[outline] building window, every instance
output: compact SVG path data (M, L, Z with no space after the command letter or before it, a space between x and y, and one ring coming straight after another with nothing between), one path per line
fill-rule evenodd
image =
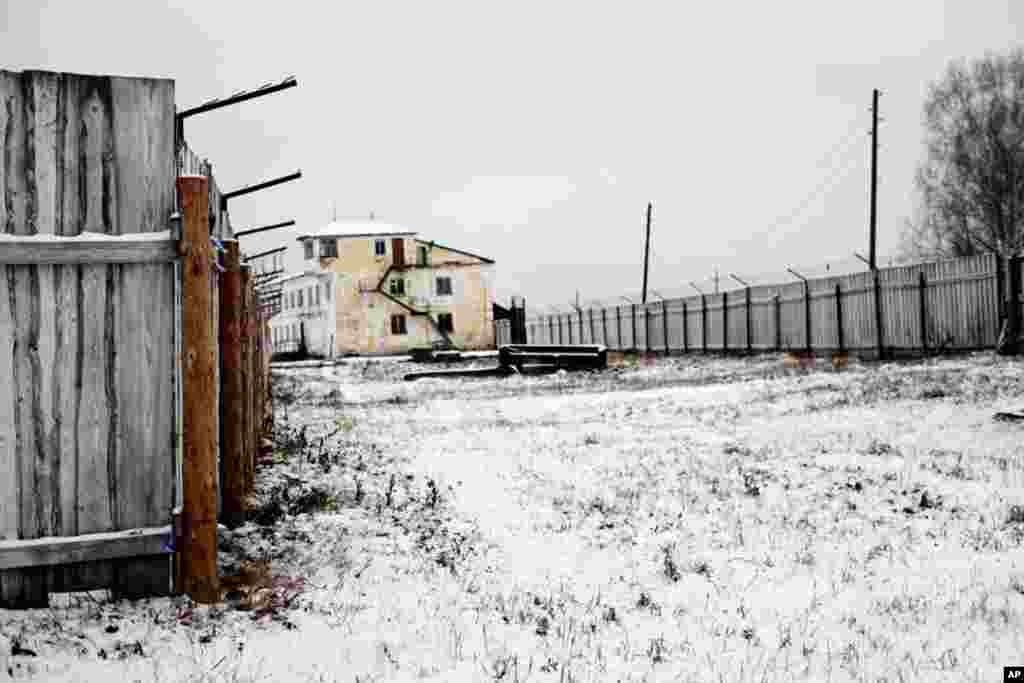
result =
M381 257L386 254L386 244L385 240L381 239L377 239L375 242L375 256Z
M391 315L391 330L393 335L402 335L406 334L406 317L403 315Z
M404 279L399 278L395 278L390 281L390 293L394 296L404 296L405 292Z
M452 287L451 278L447 276L436 278L436 292L438 296L446 296L452 294Z
M417 264L420 266L427 266L427 248L424 246L419 246L417 250Z
M297 307L302 308L304 304L303 294L303 290L298 290L297 293Z
M310 260L314 258L314 245L312 240L305 240L303 244L304 244L304 255L306 260Z
M324 239L320 241L320 254L321 258L333 257L337 257L337 240L332 238L333 239Z
M315 294L315 305L318 306L320 305L320 290L319 286L314 288Z
M331 292L330 283L324 283L324 294L326 302L331 300Z
M453 317L452 313L440 313L438 316L438 327L443 331L449 333L454 332Z
M316 289L312 286L307 288L307 301L309 306L311 307L315 305L314 300L314 289Z

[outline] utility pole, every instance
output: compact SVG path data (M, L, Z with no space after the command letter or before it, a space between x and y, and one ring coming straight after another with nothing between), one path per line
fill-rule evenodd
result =
M647 295L648 272L649 260L649 252L652 208L652 204L650 201L647 206L646 221L646 233L645 250L644 265L643 280L642 303L646 305Z
M876 87L873 91L872 118L872 133L870 202L870 218L869 265L872 271L877 269L876 253L877 231L877 162L878 140L878 117L879 91Z

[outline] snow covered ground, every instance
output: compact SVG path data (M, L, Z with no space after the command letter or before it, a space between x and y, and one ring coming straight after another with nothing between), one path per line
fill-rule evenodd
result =
M743 359L668 358L592 373L400 382L416 364L368 360L323 368L293 368L275 372L278 437L273 456L260 471L259 508L252 523L222 536L222 570L260 575L215 607L195 607L185 597L116 603L82 597L48 610L0 611L0 676L54 680L625 681L1000 681L1003 666L1024 663L1024 426L992 421L994 411L1023 408L1021 362L981 355L915 363L852 365L846 370L787 370L776 354ZM460 367L494 365L491 359L474 359Z

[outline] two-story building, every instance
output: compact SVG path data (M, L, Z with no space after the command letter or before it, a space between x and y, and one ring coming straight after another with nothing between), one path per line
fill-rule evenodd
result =
M407 352L414 347L433 346L466 350L494 348L493 301L494 260L417 237L418 233L398 225L365 219L332 222L320 230L299 237L308 273L285 284L287 288L302 289L315 272L322 285L330 283L333 319L324 316L325 325L332 326L333 340L329 342L333 353L384 354ZM286 327L295 321L284 315L278 324L276 315L272 325Z
M305 341L307 351L314 356L329 357L333 355L335 330L335 315L333 282L330 274L310 271L285 276L277 280L281 291L280 311L271 319L271 339L275 353L298 351L301 339Z

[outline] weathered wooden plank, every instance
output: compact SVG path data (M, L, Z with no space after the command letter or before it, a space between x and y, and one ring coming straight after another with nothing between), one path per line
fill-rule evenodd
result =
M122 492L116 507L119 526L148 526L166 523L172 507L174 410L171 379L173 370L173 268L167 265L113 265L120 273L116 328L123 339L119 341L114 380L120 406L132 406L131 412L124 408L117 433L116 469ZM117 219L116 234L132 234L163 228L174 209L174 83L168 80L111 78L111 100L118 119L113 130L117 169L115 201ZM170 586L170 563L163 558L118 561L119 583L133 592L165 594Z
M0 137L0 211L0 233L29 234L28 225L29 204L31 200L26 173L27 150L24 87L24 75L18 72L0 71Z
M37 567L154 555L166 555L172 551L168 546L171 530L170 525L156 528L143 528L66 537L51 536L25 540L0 540L0 570L29 567Z
M15 420L14 348L14 326L10 304L11 291L8 284L13 275L8 267L0 265L0 540L17 538L19 530L19 496L20 481L16 447ZM0 576L0 600L2 597L2 576Z
M135 264L168 263L177 259L177 243L171 239L142 241L136 240L91 240L81 239L57 241L21 240L17 241L0 239L0 263L48 265L63 264Z
M29 272L35 271L35 277L31 315L32 334L36 342L30 348L32 371L31 429L35 432L34 468L30 491L35 509L36 528L25 537L50 536L60 533L60 479L61 461L59 417L60 385L58 367L58 339L55 265L29 266ZM27 72L30 88L27 93L27 138L32 183L35 193L30 223L34 234L50 238L59 234L64 176L58 167L58 102L61 89L60 75L49 72Z

